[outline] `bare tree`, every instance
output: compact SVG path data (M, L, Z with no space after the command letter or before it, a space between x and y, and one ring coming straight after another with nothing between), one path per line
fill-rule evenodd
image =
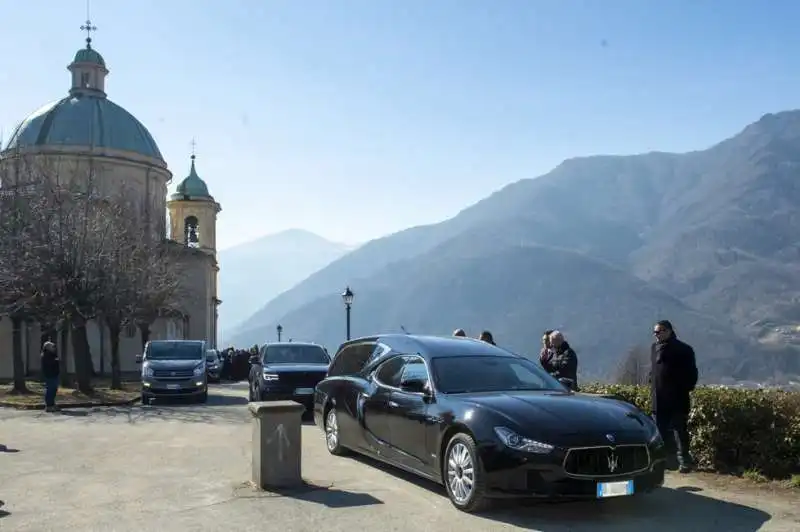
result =
M14 209L7 214L14 231L4 231L1 240L19 244L18 251L10 251L6 244L3 254L13 267L12 279L7 281L16 302L16 308L5 308L12 316L21 311L48 325L64 319L70 326L77 387L83 392L90 394L93 369L86 330L87 322L95 316L101 287L97 276L113 245L110 235L113 224L106 223L110 204L97 194L92 173L74 169L65 175L66 165L61 161L46 160L42 158L24 159L20 157L14 164L16 178L10 187L16 191Z
M617 368L615 379L616 384L635 385L644 385L648 383L650 367L649 354L647 350L641 346L635 346L625 354Z
M140 327L144 308L157 317L177 307L180 271L170 251L164 236L147 231L146 211L134 195L124 193L110 200L107 221L111 228L113 244L106 255L100 270L96 273L102 287L98 305L99 315L109 330L111 346L111 366L112 388L121 388L121 367L119 349L120 337L124 327L137 322Z

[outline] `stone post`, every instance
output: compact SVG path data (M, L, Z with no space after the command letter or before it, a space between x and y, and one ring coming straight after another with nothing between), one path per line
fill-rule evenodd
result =
M252 480L258 489L287 488L302 486L301 466L302 444L301 436L302 424L301 416L306 407L293 401L276 401L272 402L249 402L249 409L253 416L252 451Z

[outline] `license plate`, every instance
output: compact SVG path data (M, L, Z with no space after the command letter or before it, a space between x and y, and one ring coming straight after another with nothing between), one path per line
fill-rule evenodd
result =
M625 496L633 495L634 491L634 482L630 479L629 481L598 483L597 486L597 498L603 498Z
M313 388L298 388L296 389L295 390L295 395L311 395L315 392Z
M178 390L182 387L178 384L167 384L167 389L172 390Z

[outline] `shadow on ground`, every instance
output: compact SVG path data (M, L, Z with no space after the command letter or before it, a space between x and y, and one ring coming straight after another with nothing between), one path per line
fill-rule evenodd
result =
M691 486L676 488L662 488L651 493L634 497L599 501L595 500L585 501L497 500L491 511L481 514L480 519L546 532L557 532L583 529L595 531L600 530L619 531L644 529L669 531L682 530L723 530L727 532L755 532L771 519L770 514L752 507L719 500L698 493L704 490ZM431 496L447 497L444 487L366 457L355 455L352 459L368 467L372 467L431 492Z
M0 452L5 453L18 453L20 449L11 448L3 444L0 444Z
M5 504L4 501L0 500L0 518L3 518L8 516L12 514L11 513L2 509L3 508Z
M307 484L301 488L288 490L276 490L269 493L292 498L298 500L319 504L332 509L352 508L384 504L381 500L367 493L358 493L327 486L319 486L311 484Z

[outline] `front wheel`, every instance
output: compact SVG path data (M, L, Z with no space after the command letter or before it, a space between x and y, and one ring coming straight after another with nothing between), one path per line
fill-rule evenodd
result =
M465 433L458 433L452 437L448 444L445 454L445 462L443 466L443 477L448 496L454 506L460 510L470 513L478 512L487 509L491 502L485 495L486 489L485 474L473 438Z
M150 396L148 394L142 393L141 396L141 401L142 405L146 406L150 405L152 400Z
M330 454L338 456L346 455L347 451L341 444L340 439L338 415L335 405L328 410L325 419L324 426L326 442L326 446Z
M200 403L207 403L208 396L208 392L206 391L205 391L197 397L197 402Z

